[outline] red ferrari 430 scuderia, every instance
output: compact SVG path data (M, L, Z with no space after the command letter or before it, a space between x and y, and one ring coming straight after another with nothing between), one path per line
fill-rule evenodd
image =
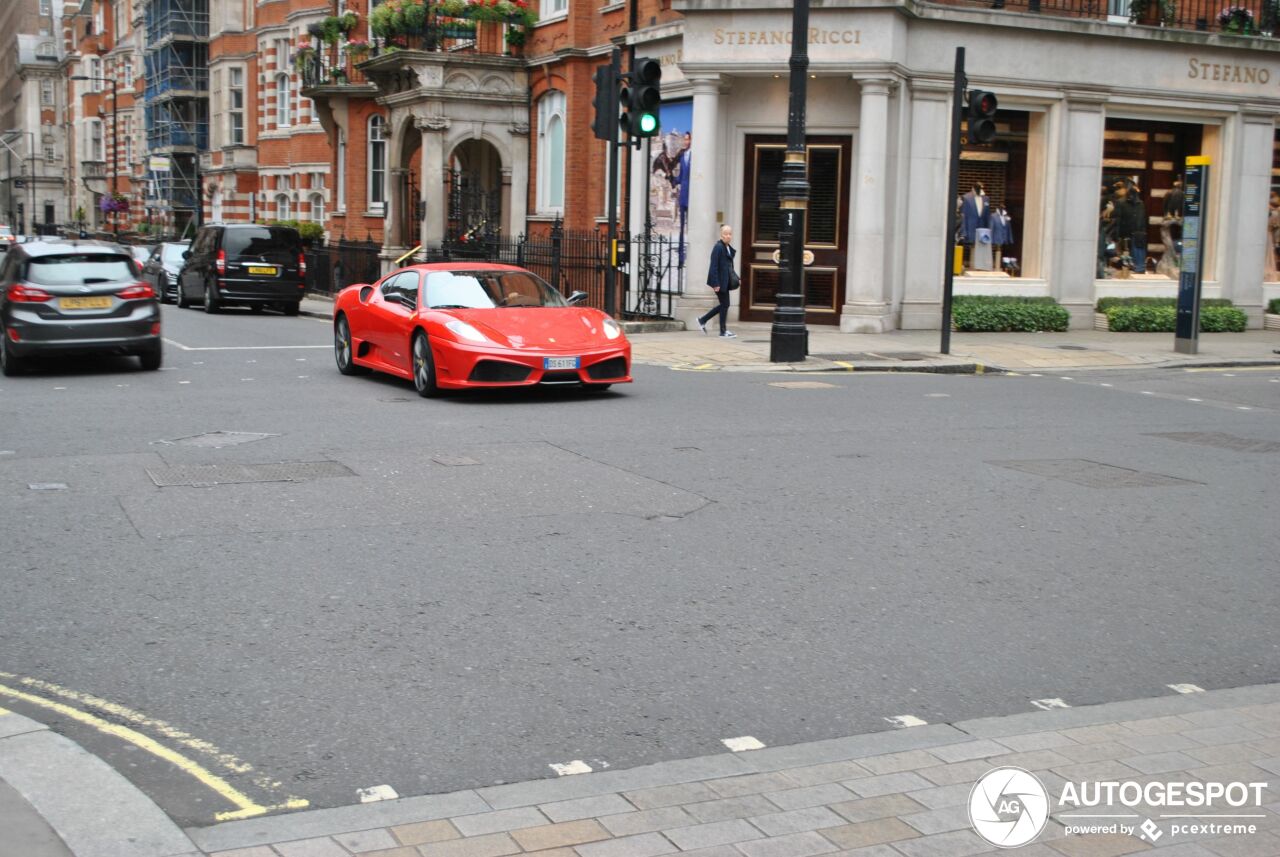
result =
M372 285L360 284L345 288L336 298L334 314L335 356L339 371L349 376L375 370L412 380L420 395L429 397L444 389L573 384L600 391L615 383L630 382L631 349L622 327L601 311L576 304L587 296L578 292L567 299L532 272L510 265L454 262L411 266L394 272Z

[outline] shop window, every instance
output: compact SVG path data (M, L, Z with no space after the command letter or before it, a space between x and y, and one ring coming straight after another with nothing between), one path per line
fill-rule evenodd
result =
M1035 277L1039 266L1032 240L1038 229L1038 212L1043 206L1029 204L1029 196L1038 196L1041 188L1028 186L1029 163L1043 156L1043 115L1014 110L999 110L996 115L997 135L990 143L964 142L958 176L959 241L965 246L965 275L975 277L992 276Z
M1100 200L1099 278L1174 280L1180 275L1179 256L1181 245L1181 184L1186 157L1202 154L1205 130L1201 125L1108 117L1104 137L1104 154Z

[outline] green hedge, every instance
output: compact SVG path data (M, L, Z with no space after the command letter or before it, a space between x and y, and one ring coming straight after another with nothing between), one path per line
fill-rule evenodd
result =
M1273 314L1280 314L1280 297L1269 301L1267 308L1267 312Z
M288 227L293 228L298 231L301 238L305 241L323 241L324 231L323 226L314 222L291 220L269 220L269 225Z
M958 331L985 332L1066 331L1069 323L1069 312L1048 297L956 296L953 305L953 321Z
M1135 306L1114 306L1106 312L1109 328L1112 332L1175 332L1177 309L1172 305L1139 305ZM1242 332L1246 329L1247 317L1243 311L1230 306L1202 305L1200 316L1200 332Z
M1152 306L1163 307L1176 307L1176 298L1170 297L1105 297L1098 300L1097 305L1097 311L1104 313L1115 307ZM1201 299L1201 307L1229 307L1233 305L1229 299Z

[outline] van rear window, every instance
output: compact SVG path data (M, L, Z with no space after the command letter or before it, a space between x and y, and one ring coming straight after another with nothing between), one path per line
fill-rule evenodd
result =
M136 262L131 258L117 254L99 253L78 253L35 257L27 263L25 280L34 285L58 286L63 285L86 285L98 283L133 282L137 280L139 271Z
M274 252L284 251L295 254L301 251L301 244L298 234L291 229L276 227L247 227L245 228L228 228L224 236L223 249L230 258L245 256L262 256Z

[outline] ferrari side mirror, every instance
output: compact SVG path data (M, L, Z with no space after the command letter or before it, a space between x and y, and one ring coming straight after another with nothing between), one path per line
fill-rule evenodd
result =
M567 299L567 303L570 305L576 305L585 302L588 298L588 294L583 291L574 291Z

